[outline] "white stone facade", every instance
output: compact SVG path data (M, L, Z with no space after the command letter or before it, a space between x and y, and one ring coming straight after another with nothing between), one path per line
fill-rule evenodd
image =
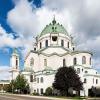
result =
M67 66L73 66L77 72L81 79L84 84L84 91L79 92L84 96L84 92L85 90L85 95L88 96L88 89L89 89L93 86L100 86L100 76L97 72L97 71L92 68L92 64L91 60L92 58L92 54L91 52L83 51L76 51L75 48L72 38L67 32L64 28L63 26L58 23L56 23L55 18L50 24L45 27L41 34L37 36L36 41L34 44L33 50L30 50L25 59L23 75L25 76L29 83L31 88L31 93L36 92L37 92L40 94L44 93L47 87L51 87L54 80L55 74L58 68L66 65ZM30 81L30 77L31 75L31 79Z

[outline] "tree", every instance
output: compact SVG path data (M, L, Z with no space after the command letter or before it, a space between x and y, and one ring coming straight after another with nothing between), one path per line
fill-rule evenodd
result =
M74 88L74 90L78 91L83 89L83 87L82 82L81 82L79 77L76 72L72 67L63 67L59 68L55 76L55 81L54 79L53 87L58 90L63 94L61 95L68 95L68 89L70 88Z
M14 84L15 86L15 80L11 80L10 84L7 85L4 90L7 92L14 92L15 88Z
M26 79L25 79L23 75L19 74L16 78L16 79L11 81L9 85L7 86L6 90L7 92L11 92L16 93L14 92L21 93L29 93L29 84L28 84Z
M29 92L29 85L23 75L19 74L16 79L14 84L15 90L19 91L20 93L24 93Z

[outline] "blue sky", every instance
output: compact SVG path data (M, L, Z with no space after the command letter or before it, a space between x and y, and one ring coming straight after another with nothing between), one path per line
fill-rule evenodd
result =
M92 60L93 62L93 67L99 71L100 71L100 23L100 13L99 15L100 7L100 0L52 0L0 0L0 68L9 67L9 62L10 58L13 48L17 48L20 55L21 62L20 66L22 70L23 66L23 60L31 48L32 50L32 46L34 42L34 37L41 32L45 25L50 23L52 21L54 14L56 18L56 19L59 23L63 24L66 29L67 29L68 33L72 35L73 36L76 47L76 49L81 50L91 51L93 54Z
M5 29L8 34L11 34L15 37L13 38L17 38L17 34L16 36L17 33L13 31L13 30L7 22L7 13L15 7L15 5L13 1L14 0L0 0L0 22L1 26ZM9 62L11 54L13 50L14 49L9 46L7 47L8 46L4 46L4 47L0 49L0 66L9 66L10 65ZM37 8L41 7L41 0L36 0L32 1L34 0L29 0L29 2L32 2ZM18 48L18 51L21 51L19 49L21 48ZM21 56L20 52L19 53ZM23 65L22 63L21 65Z

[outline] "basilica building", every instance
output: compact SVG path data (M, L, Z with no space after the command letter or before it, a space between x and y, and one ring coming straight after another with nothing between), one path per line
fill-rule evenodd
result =
M24 64L24 68L22 72L22 73L28 81L30 86L31 92L31 93L35 92L41 94L45 93L45 91L48 87L52 87L52 83L54 82L55 75L57 71L58 68L65 66L69 67L70 66L74 67L77 73L80 77L83 84L84 89L81 92L80 90L80 95L83 96L85 95L88 96L89 89L94 86L95 87L99 87L100 85L100 75L96 70L92 68L92 53L87 51L77 51L73 42L73 38L69 34L62 24L56 22L55 17L50 24L45 26L45 27L40 34L37 35L34 45L33 49L28 52L25 59ZM15 65L19 66L19 56L18 56L15 51L11 57L12 58L16 60L17 59L18 61L16 62L15 60ZM18 73L19 70L18 67L15 67L15 69L13 68L12 72L14 73ZM11 65L13 66L13 64ZM12 64L12 61L11 62ZM14 64L14 61L13 62Z

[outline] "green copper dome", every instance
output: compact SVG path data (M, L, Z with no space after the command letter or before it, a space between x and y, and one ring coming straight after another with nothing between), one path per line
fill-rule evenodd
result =
M42 36L48 33L62 33L66 35L68 35L68 33L64 27L58 23L56 22L55 17L52 22L52 24L51 22L48 26L47 24L46 26L40 34L39 36L41 37Z

